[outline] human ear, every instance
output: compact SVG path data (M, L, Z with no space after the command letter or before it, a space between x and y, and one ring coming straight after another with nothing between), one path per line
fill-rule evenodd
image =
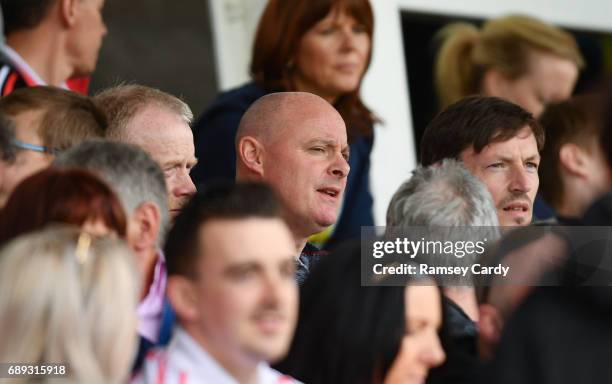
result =
M242 164L253 173L257 174L259 176L263 176L264 172L264 150L262 144L255 138L250 136L246 136L241 138L238 144L238 155Z
M572 143L565 143L559 150L559 156L560 164L564 169L566 171L581 178L586 178L588 175L588 156L584 150L577 145Z
M134 247L140 250L156 246L159 234L161 223L161 214L157 205L151 202L144 202L137 207L133 215L134 222L136 226L136 229L133 241Z
M78 4L77 3L82 0L59 0L59 10L62 22L65 26L70 27L74 26L76 24L78 11L77 8Z
M196 290L194 282L183 276L169 276L167 282L167 287L166 292L169 300L178 317L183 321L188 322L196 321L199 317L199 310Z
M481 304L478 308L479 313L478 316L478 331L489 346L495 346L499 341L503 324L500 313L495 307L490 304Z

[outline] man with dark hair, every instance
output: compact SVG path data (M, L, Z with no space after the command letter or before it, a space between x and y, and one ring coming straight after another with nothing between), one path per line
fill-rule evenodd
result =
M6 45L0 46L0 96L6 96L17 88L45 85L49 85L67 88L66 80L75 77L87 76L94 71L102 39L107 31L101 16L104 0L0 0L5 22Z
M295 268L293 240L287 227L280 215L280 208L269 188L261 184L239 184L212 186L195 195L177 217L168 237L165 249L168 271L168 296L176 312L179 324L167 349L151 353L145 361L143 371L136 378L135 383L179 382L208 383L294 383L292 379L284 377L266 364L278 360L286 354L294 331L297 315L297 285L294 278Z
M574 383L612 383L612 366L609 361L609 351L612 344L612 329L608 326L612 321L612 296L610 270L611 258L609 232L598 234L593 227L608 228L612 223L612 194L608 193L594 203L587 209L579 223L583 226L581 230L573 228L571 233L586 234L596 241L589 241L588 246L576 247L577 243L571 244L567 262L562 269L561 287L555 288L541 286L534 289L513 315L505 330L489 372L483 383L565 384ZM612 169L612 117L606 109L612 101L612 93L608 93L599 112L603 123L599 137L608 168ZM572 238L580 240L580 236L563 236L571 242Z
M537 171L540 159L539 152L544 144L544 133L541 127L531 114L520 107L502 99L493 97L471 96L452 104L433 119L425 130L421 144L421 162L424 167L437 163L446 158L461 160L469 171L483 181L491 193L496 207L500 225L510 226L519 225L528 225L532 220L533 203L539 184Z
M16 160L6 170L4 183L0 187L0 207L4 205L9 195L16 185L26 177L49 165L58 152L69 148L87 139L103 137L106 126L106 119L102 113L89 98L72 92L53 87L30 87L17 90L6 97L0 99L0 112L8 117L15 125L15 139L12 144L17 149Z
M542 158L539 171L541 197L555 209L557 220L561 224L575 225L588 207L597 199L610 190L612 178L600 140L604 104L601 95L592 94L577 96L567 101L549 106L539 120L546 131L546 145L541 154Z

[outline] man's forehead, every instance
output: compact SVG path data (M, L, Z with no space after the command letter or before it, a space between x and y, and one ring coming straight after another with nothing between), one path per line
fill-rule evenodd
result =
M166 107L153 103L139 107L127 124L126 129L129 133L143 135L168 133L172 134L176 131L180 134L185 134L185 131L191 132L189 125L180 115Z
M329 116L307 116L302 119L290 119L285 122L280 133L276 138L285 140L290 139L295 139L301 141L311 141L318 140L336 143L338 145L346 145L347 141L346 128L342 120L339 120Z
M536 139L532 131L521 130L514 136L506 140L493 140L483 147L478 153L472 145L461 152L461 158L468 157L479 157L502 156L507 156L509 157L519 155L524 158L533 157L539 157L539 152Z
M126 128L126 136L129 141L143 148L153 156L164 154L169 155L173 154L180 155L184 157L193 157L195 152L192 132L188 124L176 114L161 110L148 109L144 109L131 119Z

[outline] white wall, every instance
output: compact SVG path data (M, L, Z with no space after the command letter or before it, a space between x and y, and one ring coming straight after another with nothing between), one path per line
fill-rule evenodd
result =
M518 12L527 13L553 23L575 28L612 31L612 1L602 0L508 0L504 1L480 0L371 0L376 17L373 58L370 69L364 80L362 95L365 102L384 120L385 125L377 127L374 151L372 157L372 177L371 186L375 201L375 217L378 225L384 225L386 207L394 191L410 174L416 163L414 148L409 97L406 80L407 76L403 49L400 16L402 10L484 18ZM210 0L213 19L213 32L217 49L218 78L221 89L227 89L248 80L248 66L254 30L265 0Z

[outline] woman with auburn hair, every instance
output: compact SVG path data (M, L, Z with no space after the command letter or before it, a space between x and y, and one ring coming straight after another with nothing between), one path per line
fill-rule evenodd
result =
M97 238L75 228L55 227L24 235L8 243L0 253L0 355L0 361L19 363L12 368L15 374L24 365L32 365L40 370L52 364L56 364L48 373L62 375L65 381L46 374L40 382L103 383L121 383L127 380L136 345L136 311L138 287L136 272L129 249L120 240L107 237ZM30 377L10 382L39 382Z
M333 241L360 236L360 226L373 225L372 200L369 188L370 155L373 144L373 126L377 119L362 101L359 94L362 79L369 65L372 49L372 40L374 21L371 6L368 0L269 0L260 20L253 47L251 67L252 82L220 95L194 126L194 137L196 145L196 155L203 166L194 168L192 175L196 183L206 183L215 179L234 180L236 159L235 136L242 116L254 101L270 92L291 91L309 92L324 98L336 108L345 121L350 148L350 171L347 182L344 204L333 234Z
M442 29L438 36L442 42L436 59L435 80L441 109L466 96L474 94L502 97L521 106L537 117L541 114L547 104L564 100L570 97L577 79L579 70L585 65L576 42L572 35L556 27L534 18L523 15L512 15L489 20L480 28L468 23L453 23Z
M29 177L20 183L11 194L6 205L0 213L0 245L22 234L40 229L51 223L62 223L75 225L94 235L104 235L111 234L124 238L126 234L126 217L120 201L110 187L95 175L87 171L76 169L63 169L47 168Z

